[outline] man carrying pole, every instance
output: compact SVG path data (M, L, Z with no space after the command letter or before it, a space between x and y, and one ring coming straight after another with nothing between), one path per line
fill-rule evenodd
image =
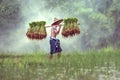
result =
M60 44L60 40L56 38L60 31L61 27L60 23L64 20L62 19L54 18L54 21L51 25L51 30L50 43L50 54L49 58L52 59L53 58L53 54L56 53L57 53L57 57L60 58L62 49L61 48Z

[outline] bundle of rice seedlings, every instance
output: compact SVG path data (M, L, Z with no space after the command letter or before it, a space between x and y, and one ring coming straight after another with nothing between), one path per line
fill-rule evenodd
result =
M39 39L39 33L40 35L39 31L40 33L40 29L41 25L40 22L36 22L36 24L34 28L34 39Z
M69 32L69 36L71 36L75 35L73 28L74 29L73 21L74 23L74 18L70 18L69 21L70 19L69 25L70 23Z
M40 41L41 40L45 38L46 38L47 34L45 26L46 22L45 21L41 21L40 23L41 27L40 25L39 37Z
M29 27L27 32L26 35L29 39L33 39L33 35L34 37L33 32L34 32L33 29L33 24L31 23L29 23Z
M65 32L67 38L70 34L70 23L71 21L69 17L67 20L66 18L66 24L67 24Z
M62 36L66 37L70 36L74 36L75 35L80 34L80 30L78 26L78 19L76 18L66 18L68 19L64 19L64 26L62 32Z
M62 30L62 34L64 37L68 37L68 33L70 32L67 32L67 26L68 28L67 19L63 19L65 20L62 22L64 22L64 26Z
M76 18L74 18L73 24L74 28L75 29L73 29L75 34L80 34L80 29L78 25L78 19Z

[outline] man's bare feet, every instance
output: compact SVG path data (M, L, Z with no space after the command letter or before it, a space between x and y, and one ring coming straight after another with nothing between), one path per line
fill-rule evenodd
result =
M50 61L53 57L53 54L50 54L49 59L50 57Z
M57 54L57 58L60 58L61 57L61 53L60 52Z

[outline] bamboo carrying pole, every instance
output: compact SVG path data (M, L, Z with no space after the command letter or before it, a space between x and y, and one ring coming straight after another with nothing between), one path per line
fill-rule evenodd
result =
M45 26L45 28L48 28L53 26ZM65 26L63 24L60 26ZM80 23L77 24L80 25ZM56 26L58 26L57 24Z

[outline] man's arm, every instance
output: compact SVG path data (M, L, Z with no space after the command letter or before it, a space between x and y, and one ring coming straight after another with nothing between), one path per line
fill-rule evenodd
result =
M61 27L61 25L57 25L55 32L57 34L59 34Z

